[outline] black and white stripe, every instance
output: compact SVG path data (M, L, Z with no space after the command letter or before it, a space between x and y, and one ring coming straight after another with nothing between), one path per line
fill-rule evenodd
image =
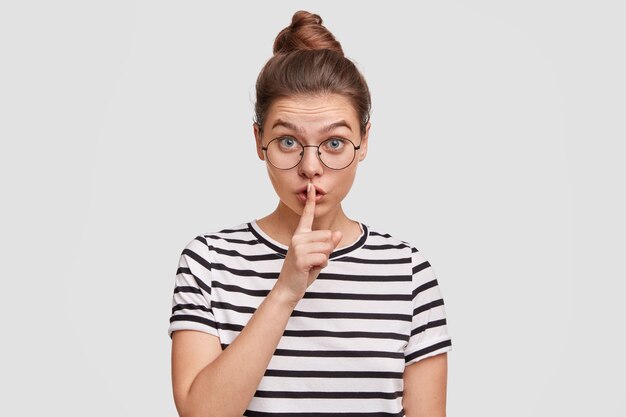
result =
M405 366L451 349L443 299L431 266L421 253L407 243L361 225L363 233L353 244L333 252L328 265L310 287L290 318L286 329L254 397L248 406L245 416L402 416L402 377ZM279 274L287 248L266 235L254 221L218 232L198 236L187 244L181 255L176 276L169 332L186 329L202 331L219 337L224 350L234 340L272 288Z

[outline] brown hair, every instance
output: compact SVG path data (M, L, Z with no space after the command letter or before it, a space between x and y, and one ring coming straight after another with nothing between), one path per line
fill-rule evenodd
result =
M353 104L359 119L361 134L365 134L365 127L370 118L371 100L367 82L351 60L345 57L341 46L329 30L323 26L321 16L304 11L298 11L293 16L291 24L282 30L275 39L273 50L274 54L263 67L257 79L256 86L255 120L261 131L269 108L275 99L300 95L309 95L335 93L345 96Z

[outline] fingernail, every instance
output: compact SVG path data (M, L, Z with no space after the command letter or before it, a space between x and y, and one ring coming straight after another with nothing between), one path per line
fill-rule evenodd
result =
M311 185L310 181L307 185L307 193L310 192L311 188L312 183Z

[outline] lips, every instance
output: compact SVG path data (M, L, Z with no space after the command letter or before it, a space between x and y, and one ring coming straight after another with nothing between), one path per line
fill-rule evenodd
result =
M320 187L316 185L314 185L316 191L316 195L323 195L327 193ZM304 193L305 196L307 193L307 186L305 186L298 190L298 192L299 194Z
M326 193L323 189L318 186L314 185L316 192L316 194L315 201L318 202L323 198ZM299 199L303 202L306 202L307 196L307 188L306 186L302 188L301 188L297 194Z

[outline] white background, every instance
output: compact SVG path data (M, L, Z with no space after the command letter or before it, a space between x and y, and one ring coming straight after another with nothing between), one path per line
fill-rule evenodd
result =
M1 416L176 416L171 392L168 327L174 276L181 249L197 234L232 226L267 214L278 202L261 163L256 156L251 128L255 78L271 52L272 41L298 8L318 12L369 81L373 99L370 149L344 207L350 216L414 244L432 263L444 294L454 346L450 356L448 411L449 416L625 416L623 309L625 232L624 116L626 112L625 9L620 1L458 1L426 2L317 1L313 2L103 1L12 1L0 5L0 149L2 279L0 381L2 385Z

